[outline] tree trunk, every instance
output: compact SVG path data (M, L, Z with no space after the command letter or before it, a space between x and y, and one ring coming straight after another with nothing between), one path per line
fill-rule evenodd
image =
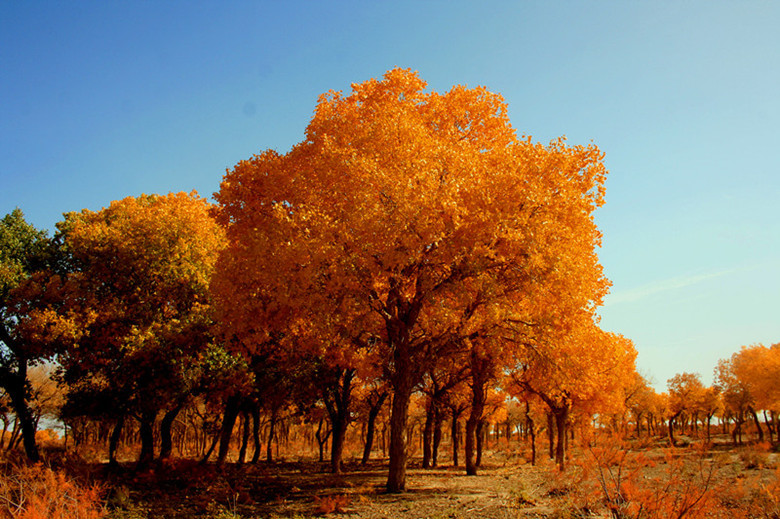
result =
M376 419L387 396L387 392L383 392L378 398L377 402L374 403L369 410L369 412L366 429L366 436L363 455L361 462L362 465L366 465L369 460L373 445L375 430L375 425Z
M125 420L125 415L121 414L117 420L112 431L109 441L109 467L114 467L118 466L118 462L116 456L121 435Z
M36 432L34 418L29 408L27 400L27 362L25 358L17 355L19 367L17 372L9 375L7 380L4 386L11 400L16 416L16 422L19 424L25 452L29 460L33 462L41 461L35 435ZM12 441L9 446L13 445Z
M434 409L435 414L434 419L433 444L432 453L432 466L437 468L438 462L438 453L441 441L442 435L443 414L440 406L436 406Z
M260 427L260 407L255 403L251 410L252 423L253 453L251 461L252 465L258 463L261 452Z
M166 412L161 421L160 428L160 459L165 460L171 458L173 446L172 435L172 428L178 415L184 407L183 403L175 405L177 406Z
M758 442L763 442L764 438L763 430L760 424L760 422L756 412L753 407L749 407L748 409L753 419L756 426L758 437Z
M140 469L148 468L154 460L154 424L157 414L157 410L143 410L139 419L139 434L141 442L141 449L137 463L137 467Z
M323 423L326 421L322 417L319 422L318 428L315 434L319 447L319 461L320 463L324 462L324 446L330 436L331 432L330 428L323 436L322 429Z
M423 448L423 453L422 468L426 469L431 467L433 430L434 426L434 404L430 399L426 408L426 417L422 436Z
M676 440L674 437L674 433L675 423L676 419L680 416L681 412L677 412L671 417L668 422L668 435L670 443L672 447L676 446Z
M485 427L485 421L481 418L477 423L475 432L476 444L476 454L475 465L478 469L481 465L483 451L483 447L487 442L488 427Z
M396 373L392 405L390 413L390 457L386 488L388 492L394 493L403 492L406 488L406 427L409 416L409 401L412 395L412 388L414 384L412 380L411 367L407 366L402 372ZM399 370L404 368L397 366Z
M250 421L248 412L244 411L240 413L241 418L241 422L240 430L242 434L237 463L239 464L243 464L245 463L250 434L249 421Z
M270 464L273 463L273 457L272 444L274 439L275 431L275 427L277 422L278 416L278 409L274 408L272 411L269 424L268 440L266 448L266 462Z
M547 428L549 453L549 457L552 461L555 457L554 449L555 441L555 430L554 417L552 413L548 411L547 415Z
M452 451L453 466L457 467L459 462L458 457L459 444L458 425L459 413L455 414L453 413L451 425L451 435Z
M526 417L526 432L530 435L531 443L531 464L535 466L536 460L536 442L535 425L533 420L530 414L530 405L528 401L526 401L525 415Z
M343 453L347 429L349 420L348 417L343 415L343 413L339 413L332 426L333 434L331 445L331 457L330 461L331 467L331 472L335 474L341 474L343 470Z
M217 461L217 465L220 466L226 461L229 450L234 426L239 413L240 401L239 397L234 395L227 398L225 406L225 410L223 416L223 421L219 439L219 449Z
M566 443L566 427L569 411L568 406L564 406L553 411L555 419L557 441L555 453L555 460L558 467L561 472L565 471Z

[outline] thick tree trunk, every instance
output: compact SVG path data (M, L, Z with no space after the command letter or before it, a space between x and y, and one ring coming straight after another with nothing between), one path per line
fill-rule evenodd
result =
M337 474L341 474L343 471L343 455L347 426L347 421L340 419L333 426L333 437L331 445L331 451L330 468L332 473Z
M668 435L670 443L672 447L676 446L676 440L674 436L675 420L680 416L681 412L677 412L671 417L668 422Z
M413 385L412 377L408 366L405 371L396 374L392 402L390 421L389 462L389 468L386 486L387 491L393 493L403 492L406 488L406 476L407 454L406 450L407 440L407 431L408 411Z
M139 435L141 443L141 449L137 463L138 468L143 469L149 467L154 460L154 424L157 414L157 410L144 410L139 419Z
M486 425L484 420L480 419L477 423L475 432L476 444L476 454L475 465L478 469L481 465L483 450L484 446L487 442L488 428L484 426Z
M160 452L159 459L164 460L171 458L173 446L172 435L172 428L178 415L184 407L183 403L166 412L161 421L160 428Z
M566 428L569 410L567 406L561 408L555 409L553 413L555 418L556 432L557 440L555 454L555 461L560 471L565 471L566 443Z
M234 426L239 413L240 401L239 396L231 396L226 399L225 410L223 416L223 421L219 439L219 448L217 460L217 465L220 466L226 461L230 446Z

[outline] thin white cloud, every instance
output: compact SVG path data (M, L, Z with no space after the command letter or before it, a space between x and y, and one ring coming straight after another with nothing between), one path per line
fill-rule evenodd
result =
M683 276L672 278L658 282L641 286L633 289L611 293L605 298L604 307L618 304L638 301L647 297L662 293L681 289L706 281L717 278L736 272L738 269L728 269L715 272L688 276Z

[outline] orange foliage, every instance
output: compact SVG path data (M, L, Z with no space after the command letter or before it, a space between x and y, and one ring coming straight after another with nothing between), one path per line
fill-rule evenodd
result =
M19 467L0 477L0 516L15 519L97 519L105 516L102 504L103 489L97 485L82 485L61 473L56 472L39 464Z

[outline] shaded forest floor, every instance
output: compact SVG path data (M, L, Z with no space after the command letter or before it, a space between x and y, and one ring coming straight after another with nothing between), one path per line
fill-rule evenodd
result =
M766 445L731 446L724 436L706 450L689 447L667 449L662 438L632 451L633 461L613 462L625 451L625 444L608 444L606 452L612 461L593 463L602 454L580 450L574 453L566 473L559 473L544 455L533 467L516 448L486 452L479 476L466 476L464 468L448 466L422 470L418 459L411 462L407 474L407 493L390 495L383 490L387 474L386 460L372 461L366 466L347 462L343 476L328 473L328 464L308 461L216 466L180 459L144 472L134 471L131 463L112 471L104 464L69 464L68 469L82 480L101 484L109 519L231 519L337 517L360 518L567 518L608 517L608 494L616 474L633 489L632 500L643 499L646 506L659 506L678 498L696 498L703 489L707 494L697 505L710 507L702 517L757 517L780 519L780 455ZM644 517L667 517L659 512Z

